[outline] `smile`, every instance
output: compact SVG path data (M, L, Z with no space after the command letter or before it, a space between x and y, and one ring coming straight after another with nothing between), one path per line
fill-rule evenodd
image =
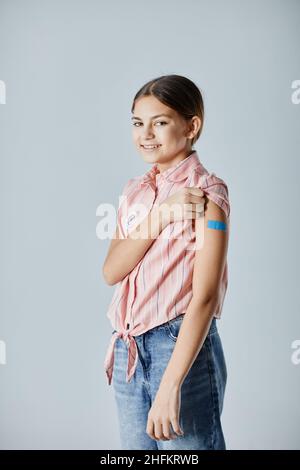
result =
M156 149L162 145L160 144L156 145L142 145L140 146L146 150L152 150Z

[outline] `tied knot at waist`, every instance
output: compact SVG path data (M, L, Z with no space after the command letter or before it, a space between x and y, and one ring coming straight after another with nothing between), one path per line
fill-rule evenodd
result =
M120 331L115 331L112 335L108 348L104 363L105 370L108 380L108 385L110 385L112 380L114 363L114 351L115 343L118 338L122 338L125 342L127 346L128 350L128 355L126 375L126 382L129 383L136 369L138 357L137 347L136 342L134 338L128 330L122 330Z
M124 330L126 331L115 332L112 334L116 335L117 338L123 338L127 345L129 345L130 341L134 338L130 333L129 330Z

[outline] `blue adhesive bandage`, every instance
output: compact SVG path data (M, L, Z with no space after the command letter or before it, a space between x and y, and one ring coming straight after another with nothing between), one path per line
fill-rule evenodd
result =
M221 221L213 220L208 220L207 225L207 227L212 229L226 231L227 224Z

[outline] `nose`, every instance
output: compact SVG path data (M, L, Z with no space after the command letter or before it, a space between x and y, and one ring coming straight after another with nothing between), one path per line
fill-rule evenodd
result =
M153 139L153 138L155 134L153 131L153 128L150 126L144 126L142 133L142 137L146 140L147 138L149 139Z

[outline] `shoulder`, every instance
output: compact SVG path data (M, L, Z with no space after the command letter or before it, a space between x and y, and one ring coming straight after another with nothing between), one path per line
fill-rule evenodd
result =
M139 185L140 179L141 178L137 176L137 177L130 178L123 186L123 188L120 194L122 198L123 200L124 198L125 197L130 197L130 196L135 190Z
M224 179L219 176L214 172L210 172L205 169L203 171L203 167L196 167L192 172L190 179L191 182L194 182L201 185L204 189L213 186L213 185L218 186L222 186L229 195L228 186Z
M135 188L139 182L141 177L137 176L137 177L130 178L125 184L123 187L122 193L121 194L123 195L127 195L130 191L131 193L131 189Z
M192 172L189 181L189 187L197 187L203 190L208 199L209 199L219 206L225 213L228 218L230 215L230 206L229 193L228 186L224 179L217 175L213 172L209 172L203 167L196 167Z
M135 177L131 178L123 185L123 189L119 195L119 210L123 205L124 201L128 202L127 203L127 206L133 202L137 191L136 190L139 186L140 177Z

